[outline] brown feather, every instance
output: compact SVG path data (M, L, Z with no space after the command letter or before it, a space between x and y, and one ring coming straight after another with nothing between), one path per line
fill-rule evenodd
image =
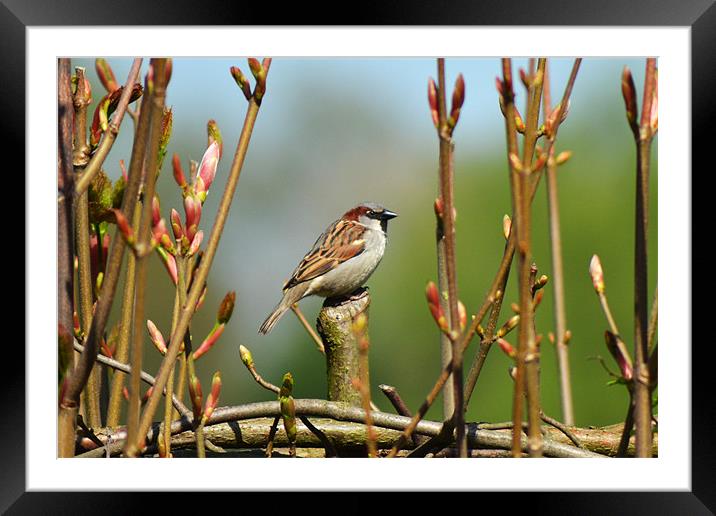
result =
M300 283L311 280L328 272L340 264L361 254L365 249L365 241L361 238L365 229L362 225L354 221L346 220L339 220L330 226L315 243L312 249L305 256L285 285L284 290L288 289Z

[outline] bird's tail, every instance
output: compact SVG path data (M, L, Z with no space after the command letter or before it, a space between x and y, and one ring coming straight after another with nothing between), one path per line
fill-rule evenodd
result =
M285 291L283 297L266 319L261 326L258 331L259 334L268 334L287 310L290 309L292 305L300 300L305 294L308 288L308 284L304 283L295 286Z

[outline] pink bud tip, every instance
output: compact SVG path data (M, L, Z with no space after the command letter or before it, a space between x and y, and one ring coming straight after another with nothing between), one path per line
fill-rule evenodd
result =
M175 286L178 282L178 274L177 265L175 257L171 254L165 253L162 260L168 273L169 273L171 280Z
M193 195L188 195L184 198L185 218L186 238L191 242L195 236L201 216L201 203Z
M201 230L196 233L196 234L193 239L189 250L189 255L193 255L196 254L199 249L201 243L203 239L204 234Z
M207 193L214 180L216 173L220 156L220 147L218 141L212 141L203 156L198 169L197 180L195 187L195 194Z
M122 235L127 242L131 243L134 241L134 237L133 232L131 228L127 219L121 210L117 209L112 209L113 214L114 213L117 225Z
M160 205L159 197L155 195L152 200L152 220L154 227L158 224L161 218Z

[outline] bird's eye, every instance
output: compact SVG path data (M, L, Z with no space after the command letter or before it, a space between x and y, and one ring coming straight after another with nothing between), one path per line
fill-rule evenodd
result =
M368 210L367 215L367 216L371 217L376 214L375 213L373 210Z

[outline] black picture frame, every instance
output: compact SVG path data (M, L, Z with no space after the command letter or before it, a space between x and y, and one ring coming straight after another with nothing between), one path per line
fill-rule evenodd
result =
M461 25L691 26L692 114L692 145L693 169L706 174L714 172L710 141L716 113L716 7L713 0L687 1L667 0L608 0L576 4L568 0L532 2L522 0L454 1L449 2L405 1L363 2L352 11L350 21L342 4L285 4L279 9L253 2L222 5L218 2L174 1L170 3L133 1L100 3L88 0L53 2L49 0L3 0L0 4L0 68L4 73L0 85L2 141L6 150L3 156L6 178L25 168L25 68L25 28L38 25L280 25L284 24ZM691 338L691 321L687 322L684 342L663 344L692 348L692 492L614 493L533 493L509 499L519 501L536 496L541 498L538 511L562 514L713 514L716 510L716 454L711 438L716 410L708 383L713 374L710 342ZM160 500L146 496L128 496L124 493L27 493L25 487L26 458L24 389L25 349L9 335L3 349L3 361L14 364L12 368L3 368L0 395L5 410L0 420L0 447L3 466L0 470L0 510L13 514L41 514L127 513L137 508L148 510ZM702 235L709 218L692 217L694 235ZM354 507L349 498L360 501L362 494L354 493L341 502ZM694 314L706 307L683 299L694 308ZM27 307L25 325L32 320L32 307ZM25 341L25 346L43 345ZM301 497L295 497L291 503L300 503ZM698 206L697 199L692 197L692 206ZM690 171L678 171L686 178ZM24 200L33 193L24 191Z

